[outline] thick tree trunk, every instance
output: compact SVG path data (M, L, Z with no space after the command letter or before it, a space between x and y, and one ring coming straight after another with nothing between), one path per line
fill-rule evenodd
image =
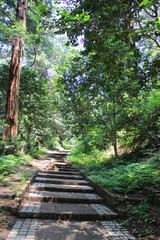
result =
M19 93L20 75L22 64L23 55L24 49L24 39L19 36L15 36L13 46L12 55L9 74L9 80L7 96L6 113L6 123L9 125L4 129L3 138L4 140L9 139L7 138L12 139L16 137L17 133L18 121L18 97ZM23 31L25 31L26 25L26 20L27 4L27 0L18 0L17 7L17 12L16 19L17 21L22 23Z

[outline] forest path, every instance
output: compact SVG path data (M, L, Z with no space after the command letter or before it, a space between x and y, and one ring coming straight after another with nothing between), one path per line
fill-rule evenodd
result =
M115 220L117 218L117 214L103 204L103 198L95 193L94 189L90 187L88 182L83 178L78 170L72 166L66 158L67 152L59 152L55 153L50 153L45 161L48 161L48 166L37 173L31 186L29 191L25 196L24 200L21 205L18 212L19 218L16 222L7 239L8 240L17 240L21 239L26 240L89 240L100 240L109 239L122 240L126 239L130 240L135 239L129 232L118 224Z

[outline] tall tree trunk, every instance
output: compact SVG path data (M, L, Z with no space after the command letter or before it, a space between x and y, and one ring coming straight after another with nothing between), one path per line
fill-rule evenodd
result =
M7 138L11 139L15 138L17 134L18 120L18 97L19 93L20 75L22 64L23 55L24 49L24 40L23 38L19 36L15 36L14 41L10 66L9 76L9 80L7 96L6 113L6 122L8 126L4 128L3 139L6 140ZM25 31L26 27L26 22L27 2L29 0L18 0L17 5L17 9L16 20L21 23L22 23L23 30Z

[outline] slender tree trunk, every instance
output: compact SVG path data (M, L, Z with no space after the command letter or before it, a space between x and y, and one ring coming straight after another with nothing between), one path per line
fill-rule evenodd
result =
M114 145L115 158L116 157L118 157L117 142L115 138Z
M115 106L115 102L113 102L113 125L114 123L113 130L113 142L115 154L116 158L118 156L117 143L117 136L116 121L116 113Z
M14 41L10 66L9 76L9 80L7 96L6 113L6 123L9 125L4 129L3 138L4 140L9 139L7 138L12 139L16 137L17 133L18 121L18 97L19 93L20 75L22 64L23 55L24 49L24 40L23 38L19 36L15 36ZM27 4L27 0L18 0L17 5L17 12L16 19L17 21L22 23L23 30L25 31L26 27L26 20Z

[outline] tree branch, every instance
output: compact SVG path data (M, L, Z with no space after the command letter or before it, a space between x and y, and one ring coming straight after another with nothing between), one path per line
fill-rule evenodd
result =
M155 18L156 18L156 15L152 15L152 14L148 12L146 8L144 8L144 10L150 17ZM153 11L153 10L152 9L152 11Z

